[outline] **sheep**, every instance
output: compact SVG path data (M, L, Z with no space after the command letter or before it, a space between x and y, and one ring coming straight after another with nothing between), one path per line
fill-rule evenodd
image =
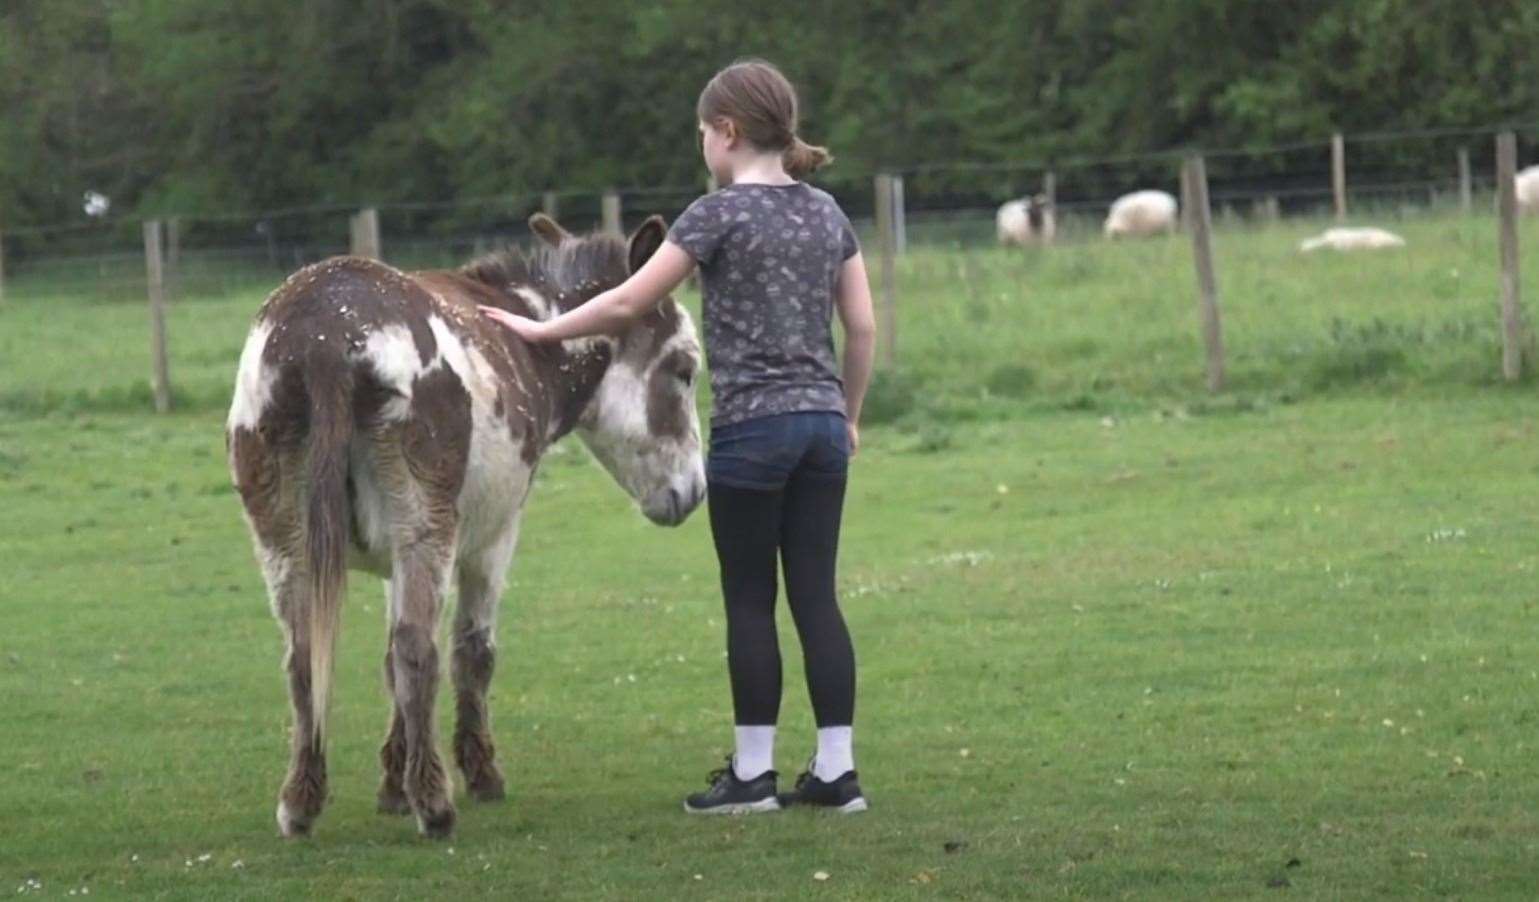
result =
M1320 235L1304 240L1299 247L1300 252L1310 252L1323 248L1341 251L1384 249L1405 246L1406 242L1400 236L1379 228L1365 227L1367 228L1330 228Z
M1521 170L1515 177L1516 196L1519 210L1522 213L1539 215L1539 165L1534 165Z
M1156 190L1141 190L1120 197L1112 204L1103 228L1105 236L1109 238L1127 235L1140 236L1174 232L1176 228L1178 207L1176 199L1167 192Z
M996 216L997 241L1002 245L1016 245L1024 247L1036 244L1052 244L1056 229L1054 211L1046 195L1039 194L1032 197L1009 201L999 207Z

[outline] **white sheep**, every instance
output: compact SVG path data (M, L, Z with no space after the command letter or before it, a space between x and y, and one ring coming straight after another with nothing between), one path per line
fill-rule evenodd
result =
M1539 214L1539 165L1534 165L1521 170L1515 177L1515 185L1518 207L1520 212L1530 214Z
M1112 204L1103 228L1106 237L1129 236L1143 236L1172 232L1176 229L1178 208L1176 198L1167 192L1156 190L1141 190L1120 197Z
M1320 235L1304 240L1299 247L1300 252L1310 252L1324 248L1340 251L1367 250L1402 247L1406 244L1403 238L1386 230L1372 227L1339 227L1328 229Z
M1032 197L1009 201L999 207L996 216L996 229L998 242L1002 245L1015 245L1023 247L1035 244L1051 244L1055 234L1055 219L1052 207L1045 195L1038 194Z

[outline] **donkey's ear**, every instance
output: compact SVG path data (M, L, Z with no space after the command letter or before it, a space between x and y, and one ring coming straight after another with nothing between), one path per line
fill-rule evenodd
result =
M630 270L633 273L639 270L661 246L666 236L667 227L663 217L654 214L646 219L630 237L628 241L629 247L628 255Z
M537 212L531 216L528 222L532 231L540 240L553 247L559 247L564 241L574 237L551 217L543 212Z

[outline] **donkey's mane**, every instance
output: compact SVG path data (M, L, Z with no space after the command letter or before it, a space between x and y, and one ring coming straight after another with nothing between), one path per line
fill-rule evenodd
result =
M484 255L464 265L459 271L465 276L499 289L515 286L534 288L566 310L623 279L628 273L627 246L621 239L611 235L594 233L584 237L565 240L558 248L540 242L530 249L513 246Z

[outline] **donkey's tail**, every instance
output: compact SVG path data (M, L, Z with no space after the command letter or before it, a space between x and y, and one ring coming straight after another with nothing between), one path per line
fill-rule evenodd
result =
M319 749L324 743L332 680L335 645L344 593L349 514L346 490L348 447L353 432L352 375L344 361L313 354L306 369L309 409L308 504L306 526L307 553L310 577L309 631L310 688L314 743Z

